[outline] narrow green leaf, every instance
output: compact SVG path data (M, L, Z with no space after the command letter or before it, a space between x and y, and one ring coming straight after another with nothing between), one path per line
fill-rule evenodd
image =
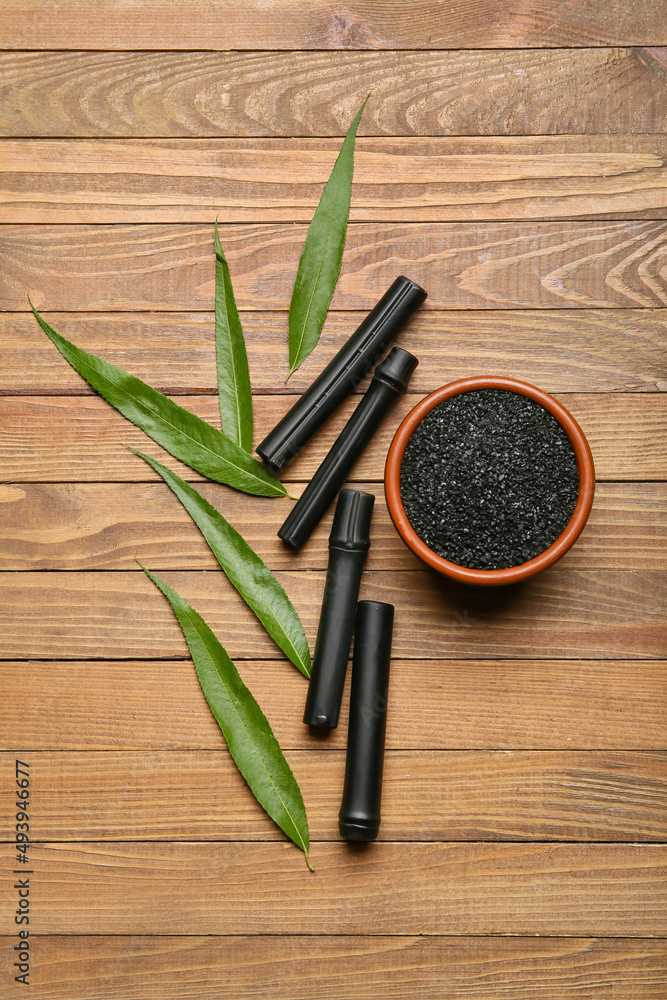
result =
M300 618L282 586L255 551L227 520L195 489L157 461L138 451L131 449L148 463L163 479L181 502L199 528L221 567L241 596L257 616L266 630L289 659L306 677L310 677L311 665L309 648Z
M301 791L264 714L251 692L243 682L232 660L202 617L176 592L139 563L144 572L168 600L178 620L189 648L202 689L213 714L221 729L235 763L259 803L273 820L304 853L309 869L309 829Z
M350 126L309 228L299 263L289 310L289 378L316 346L339 275L349 215L353 172L354 145L358 125L367 101L367 97Z
M32 310L40 325L65 358L90 385L122 414L175 457L202 474L216 481L253 495L270 496L286 496L287 492L281 482L270 475L263 466L233 441L202 419L181 407L155 389L121 369L75 346L53 330L30 303Z
M251 389L247 356L243 332L234 296L230 273L220 242L216 220L214 230L214 240L216 259L215 298L215 334L219 405L223 431L237 444L249 453L252 449L253 431L253 414Z

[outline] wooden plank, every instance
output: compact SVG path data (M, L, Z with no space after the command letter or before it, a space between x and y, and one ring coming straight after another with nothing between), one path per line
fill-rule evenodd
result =
M557 752L389 751L385 756L380 841L534 841L657 842L667 840L667 753L561 751ZM216 751L118 752L58 752L33 754L30 762L39 803L30 824L32 841L130 840L247 841L284 840L284 835L258 806L226 749ZM286 754L303 793L312 842L339 840L338 819L346 753L313 748L317 738L311 738L311 750ZM13 841L15 803L6 795L0 805L2 841ZM16 752L0 754L5 774L13 769Z
M0 135L15 137L102 137L343 136L352 110L369 90L372 94L359 128L359 135L511 135L659 133L667 128L667 105L663 88L664 56L658 49L604 48L590 49L416 51L220 53L202 52L0 52Z
M177 0L155 0L148 16L142 0L105 3L92 9L80 0L60 0L56 7L48 0L5 0L0 47L12 49L213 49L393 49L512 48L601 45L667 45L667 34L660 0L638 0L620 7L596 0L583 6L575 0L563 0L558 5L532 0L520 3L501 0L482 0L472 8L467 4L454 7L429 0L413 0L408 5L391 0L379 7L371 0L350 0L343 6L322 0L275 0L269 5L250 6L241 0L194 0L185 6Z
M399 272L405 272L430 292L420 315L432 308L472 309L657 307L667 305L663 268L667 242L667 223L654 221L536 222L530 220L512 223L349 224L341 277L332 301L332 309L370 309ZM4 309L26 311L28 291L37 308L46 310L175 311L190 309L213 311L214 267L211 225L50 226L0 226L0 306ZM221 225L221 237L230 265L237 302L241 310L287 309L306 230L304 225Z
M3 220L10 223L147 223L212 222L220 214L229 223L310 222L341 143L333 139L229 139L152 139L97 140L5 139L0 145L0 203ZM585 136L359 139L356 150L351 219L360 222L426 222L546 219L667 218L667 136Z
M525 582L521 587L464 589L426 572L368 572L362 581L361 596L397 605L393 650L396 658L553 658L659 658L664 655L667 632L665 617L665 571L584 571L553 568ZM4 633L0 638L0 658L106 658L181 658L188 654L184 638L167 602L142 572L92 572L84 573L7 573L0 575L0 608L4 617ZM194 605L220 637L231 656L247 659L278 657L279 651L222 573L165 571L159 575ZM324 573L278 572L278 576L297 608L312 646L320 610Z
M153 569L216 569L218 564L190 517L164 484L44 484L0 485L0 570L135 570L135 553L141 551ZM595 501L587 527L577 544L564 557L561 567L587 569L667 569L667 484L651 483L632 484L600 483L597 488ZM218 484L204 483L199 491L227 517L273 570L293 568L295 559L276 536L287 506L267 505L265 500L232 492ZM389 518L381 486L363 482L357 487L377 495L373 519L372 545L365 568L397 571L422 568L420 563L400 539ZM328 538L333 512L329 512L312 541L299 557L299 569L326 569L328 562ZM300 494L304 486L297 484L294 491Z
M32 845L31 862L38 874L39 905L31 919L31 933L42 934L286 934L488 934L528 934L613 936L663 935L667 932L666 847L655 845L583 844L373 844L360 851L341 842L316 844L312 852L315 874L308 872L301 853L290 843L94 843ZM2 844L0 865L5 896L12 894L14 851ZM6 935L16 930L10 906L5 906L0 917L0 931Z
M156 987L162 1000L180 1000L194 995L205 1000L283 1000L399 1000L417 993L421 1000L470 1000L472 983L478 1000L507 1000L508 990L528 1000L599 1000L612 985L615 1000L664 1000L667 964L663 940L566 938L513 938L378 936L263 936L188 936L31 936L37 958L39 978L30 979L30 997L39 1000L118 1000L120 982L125 996L137 1000L154 1000ZM0 953L5 970L12 966L16 936L0 938Z
M505 659L496 661L394 661L386 741L388 749L585 749L663 750L667 725L667 661L538 661ZM151 662L145 661L112 662L35 661L0 664L0 728L2 747L22 752L56 749L71 750L208 750L221 748L220 732L205 701L190 661ZM258 696L284 749L312 749L312 733L302 724L300 707L305 700L306 686L299 674L277 661L241 661L237 664L245 681ZM346 749L349 673L339 727L325 738L328 749ZM44 691L48 691L49 711L44 711Z
M417 352L421 362L410 383L411 392L428 392L441 383L484 371L523 378L550 391L656 391L667 388L667 309L563 310L419 312L398 336L396 344ZM79 346L127 370L164 392L191 394L217 393L213 315L173 313L169 315L148 313L49 313L48 318L53 327ZM93 390L72 369L44 335L32 314L0 313L0 353L4 361L0 375L0 394L93 394ZM242 316L254 393L283 391L287 365L287 320L285 312L250 312ZM357 312L331 312L318 347L288 383L292 392L304 391L328 361L338 352L361 319ZM367 380L356 391L365 391Z
M128 445L146 451L189 480L202 481L196 473L170 457L99 397L5 397L0 398L0 467L7 482L154 481L159 478L123 446ZM646 394L583 394L558 394L580 424L589 440L595 461L598 480L664 480L667 469L667 397L664 393ZM387 451L399 423L419 398L411 393L398 400L349 476L351 481L381 482ZM309 481L335 440L358 401L349 398L283 474L287 482ZM290 396L257 396L254 402L257 442L268 432L294 401ZM208 396L178 396L178 403L218 426L219 416L216 398ZM286 501L266 502L266 511L274 510L276 529L287 512Z

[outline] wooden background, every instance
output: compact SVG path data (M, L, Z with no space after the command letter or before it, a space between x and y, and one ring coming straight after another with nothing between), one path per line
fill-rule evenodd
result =
M14 982L13 785L15 756L29 760L32 778L32 997L47 1000L178 1000L189 998L501 1000L663 1000L667 993L665 876L667 826L665 585L667 541L667 9L663 0L480 0L476 3L194 0L4 0L0 29L0 265L1 659L2 996L22 994ZM378 844L355 850L337 839L346 727L318 741L300 724L306 682L277 652L225 579L177 499L123 444L137 445L184 472L78 379L27 313L26 292L61 334L147 380L215 423L212 222L218 213L248 342L258 438L269 430L399 272L425 285L431 297L398 341L421 358L409 395L396 406L351 478L379 495L364 596L395 602L397 619L390 698L383 823ZM380 494L384 457L399 419L423 394L454 378L479 374L514 375L555 393L579 420L591 443L599 480L593 514L579 543L558 565L522 586L487 593L453 587L423 569L392 529ZM178 588L210 621L259 699L302 785L312 831L315 875L258 808L228 758L169 607L135 565L136 555ZM350 118L371 89L357 147L351 221L339 287L319 347L286 388L286 309L305 230ZM314 640L327 553L328 521L299 556L286 553L275 536L289 501L253 499L208 482L202 488L278 572ZM287 471L295 492L302 490L355 403L351 400Z

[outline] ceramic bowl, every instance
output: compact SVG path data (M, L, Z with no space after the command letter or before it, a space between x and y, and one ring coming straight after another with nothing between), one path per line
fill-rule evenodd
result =
M414 407L399 426L389 450L385 472L385 490L389 513L399 534L408 547L427 565L448 577L468 584L497 585L515 583L525 579L552 565L565 554L579 536L589 516L594 496L595 474L593 459L589 445L580 427L566 408L549 394L532 385L512 378L498 377L473 377L455 381L434 391ZM561 535L546 549L535 557L519 565L503 569L483 570L465 567L444 559L431 549L417 534L410 523L403 507L400 489L401 466L406 447L413 432L427 413L444 401L456 395L482 389L505 389L521 394L541 405L557 420L568 436L576 457L579 479L578 498L571 518Z

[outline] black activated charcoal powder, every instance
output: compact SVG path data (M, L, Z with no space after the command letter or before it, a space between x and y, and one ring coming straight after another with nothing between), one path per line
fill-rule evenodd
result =
M416 534L439 556L465 567L489 570L513 567L539 555L555 541L568 524L576 505L579 481L575 455L567 435L555 418L538 403L511 390L481 389L455 395L432 409L416 427L406 447L401 469L401 496L405 512Z

